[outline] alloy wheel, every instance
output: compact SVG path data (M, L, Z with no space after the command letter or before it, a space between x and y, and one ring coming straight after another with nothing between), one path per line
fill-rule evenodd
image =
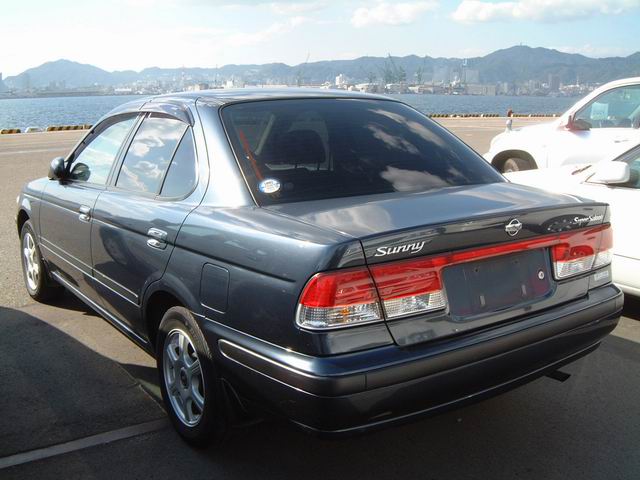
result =
M173 409L176 415L186 426L193 427L200 422L204 410L205 400L204 378L199 358L191 340L184 331L175 328L167 336L164 343L163 362L163 375L166 389Z
M40 265L34 239L31 233L27 232L24 236L23 241L23 261L26 279L29 288L33 291L37 290L39 286L40 276Z

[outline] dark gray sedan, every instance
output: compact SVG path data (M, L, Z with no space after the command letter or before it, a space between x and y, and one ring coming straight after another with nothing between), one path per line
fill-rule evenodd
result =
M26 288L34 300L52 300L64 286L156 358L167 411L179 433L194 445L221 440L234 419L256 408L279 415L310 431L334 435L353 433L405 421L490 396L549 373L595 349L617 323L624 297L611 282L611 230L607 205L511 184L458 138L407 105L385 97L314 90L265 90L259 89L170 95L127 103L103 117L66 158L53 159L48 177L28 183L20 195L17 219Z

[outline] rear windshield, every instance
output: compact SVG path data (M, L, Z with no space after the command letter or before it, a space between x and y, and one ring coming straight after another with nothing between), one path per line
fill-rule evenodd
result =
M397 192L419 192L443 187L500 182L505 180L478 155L447 131L412 108L394 101L359 99L298 99L265 101L232 104L222 109L222 118L243 173L258 203L262 205L340 197Z

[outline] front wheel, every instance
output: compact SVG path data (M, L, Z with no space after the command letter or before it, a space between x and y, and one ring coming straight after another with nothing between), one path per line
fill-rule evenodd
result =
M515 172L519 171L530 170L534 168L534 167L531 161L526 159L515 157L513 157L506 160L503 165L502 170L503 173Z
M36 240L36 235L30 221L26 221L22 227L21 232L21 249L22 267L25 286L30 296L35 300L39 302L44 302L52 300L61 293L61 287L51 284L46 269L39 247Z
M183 307L172 307L165 314L161 322L158 333L156 354L162 395L168 415L179 434L189 443L195 446L202 446L221 442L227 432L229 420L227 404L221 384L215 368L211 352L191 312Z

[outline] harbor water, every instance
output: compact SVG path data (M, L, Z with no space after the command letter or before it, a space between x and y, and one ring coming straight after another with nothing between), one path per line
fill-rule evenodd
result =
M110 96L60 97L7 99L0 99L0 128L21 128L36 127L45 128L51 125L66 125L93 124L103 115L115 107L130 100L143 97L127 95ZM496 113L504 115L509 108L519 114L547 114L562 113L579 99L574 97L489 96L445 95L430 95L407 94L403 95L390 95L411 105L425 113L445 113L454 114L477 113Z

